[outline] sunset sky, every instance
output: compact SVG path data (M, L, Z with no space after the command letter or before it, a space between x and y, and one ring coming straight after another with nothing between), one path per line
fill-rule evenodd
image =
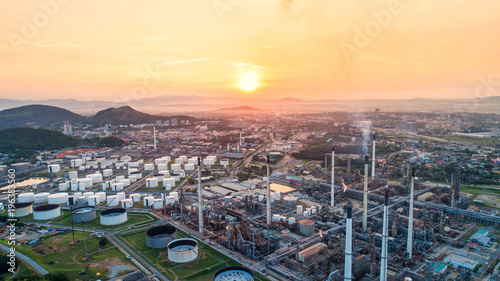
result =
M135 98L169 95L197 95L223 97L248 97L320 99L395 98L473 98L481 78L491 77L500 83L500 0L399 0L171 0L90 1L86 0L3 1L0 18L0 98L23 99L56 99L67 98L123 101ZM500 95L500 88L498 84L495 91L489 91L487 95ZM46 8L39 3L48 3Z

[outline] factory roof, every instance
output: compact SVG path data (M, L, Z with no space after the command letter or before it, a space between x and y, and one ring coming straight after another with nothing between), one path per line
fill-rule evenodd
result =
M291 187L280 184L272 183L271 182L270 187L271 190L276 192L277 191L281 193L282 194L286 194L295 191L295 189Z
M442 263L436 262L434 262L434 274L437 274L442 273L447 269L447 265Z
M234 191L228 189L220 186L211 186L210 189L210 191L216 193L224 195L227 195L233 193Z
M447 260L451 262L453 262L467 268L475 268L479 262L476 260L471 259L457 254L451 253L453 254L449 254L444 260L446 262Z
M230 190L238 192L247 190L248 188L245 187L241 185L233 183L227 182L225 183L223 183L222 186L223 187Z
M488 230L486 229L479 229L475 234L486 236L489 234Z
M323 243L318 243L314 245L299 252L299 255L306 257L309 256L316 254L322 250L328 247Z

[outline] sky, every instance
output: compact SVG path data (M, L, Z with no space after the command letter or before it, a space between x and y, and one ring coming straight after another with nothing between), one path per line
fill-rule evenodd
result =
M16 1L0 0L5 3L0 11L0 98L41 100L48 99L108 100L120 102L133 99L169 95L194 95L222 97L326 99L461 98L500 95L500 0L369 0L129 0L125 1L113 0L30 0ZM484 81L496 82L486 88ZM476 91L480 86L488 90Z

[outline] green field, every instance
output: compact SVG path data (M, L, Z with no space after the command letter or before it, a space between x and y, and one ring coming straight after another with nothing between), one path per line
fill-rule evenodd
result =
M211 280L215 272L223 267L242 264L224 255L198 240L199 244L199 250L200 256L195 260L191 262L183 264L172 263L168 259L168 253L167 249L157 249L149 248L146 244L145 230L138 230L126 234L120 235L120 238L133 248L143 257L160 270L165 269L164 274L170 279L175 280L176 277L180 280L198 281ZM193 238L182 231L177 229L177 238ZM255 280L269 280L257 272Z
M135 213L128 212L128 221L120 225L112 226L104 226L100 224L100 210L96 210L96 219L85 223L85 227L91 229L116 230L126 229L133 225L134 227L138 227L153 223L159 220L154 216L149 214ZM50 224L72 226L71 210L61 210L62 214L60 217L51 220L43 221L38 221L41 223L45 223ZM29 215L20 219L26 222L34 222L33 215ZM81 227L81 224L75 224L75 226Z
M104 280L109 278L110 271L113 267L122 265L128 267L128 269L120 270L120 268L115 268L117 276L131 271L136 268L127 260L123 254L119 251L109 242L104 246L99 246L99 239L86 232L87 244L87 250L91 257L90 259L84 259L85 253L83 239L83 232L75 232L75 237L80 242L72 243L72 233L61 234L49 237L34 246L24 245L17 245L16 250L31 258L52 273L63 273L71 280L79 280L78 278L88 279L94 276L98 273L102 274ZM83 269L87 272L84 276L78 273ZM6 240L0 240L0 243L7 245Z
M450 141L463 142L471 143L477 145L484 146L488 146L495 147L496 144L500 144L500 140L497 138L476 139L472 138L468 138L456 136L452 136L446 135L448 136L434 136L436 137L448 140Z
M28 276L38 275L38 274L23 262L21 261L19 268L15 276L17 277ZM10 273L0 273L0 280L6 280L12 276L14 274ZM0 251L2 254L6 252L4 252L0 250Z

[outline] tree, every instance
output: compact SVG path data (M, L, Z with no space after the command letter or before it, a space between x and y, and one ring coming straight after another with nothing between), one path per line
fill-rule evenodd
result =
M100 239L99 244L101 246L105 246L107 243L107 239L103 237L103 238Z

